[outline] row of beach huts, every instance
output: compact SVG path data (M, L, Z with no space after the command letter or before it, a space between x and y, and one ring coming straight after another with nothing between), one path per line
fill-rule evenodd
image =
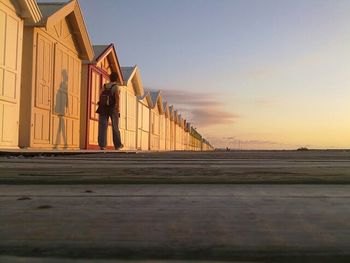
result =
M114 72L118 74L118 84L121 90L120 125L121 135L125 150L151 150L168 151L177 150L208 151L213 149L209 142L172 106L167 103L161 92L148 91L143 88L139 66L121 67L113 44L92 46L78 1L38 3L34 0L0 0L0 148L61 149L98 149L98 115L95 113L101 86L108 81L110 73ZM108 146L113 147L111 127L108 129Z

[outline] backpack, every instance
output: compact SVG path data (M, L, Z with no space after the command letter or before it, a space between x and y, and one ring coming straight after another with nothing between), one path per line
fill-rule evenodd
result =
M100 95L99 100L99 106L104 107L111 107L115 106L115 97L113 93L112 92L112 87L117 84L108 85L104 84L103 86L103 90Z

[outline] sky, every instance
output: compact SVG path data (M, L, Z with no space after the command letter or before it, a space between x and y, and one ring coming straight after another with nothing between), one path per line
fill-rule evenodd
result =
M146 88L162 91L166 100L177 108L214 146L247 149L295 149L299 147L320 148L350 148L350 0L125 0L81 0L80 3L91 39L93 44L115 44L121 66L139 65L143 82Z

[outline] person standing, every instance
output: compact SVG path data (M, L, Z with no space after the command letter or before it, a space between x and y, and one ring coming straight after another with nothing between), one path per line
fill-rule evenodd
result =
M110 82L103 85L100 91L100 95L98 104L98 108L96 112L99 114L98 137L98 143L101 150L103 150L106 148L107 140L107 131L109 118L111 118L112 123L113 141L114 146L116 150L120 150L123 146L121 139L119 128L120 108L120 92L119 88L117 84L118 76L114 71L110 75Z

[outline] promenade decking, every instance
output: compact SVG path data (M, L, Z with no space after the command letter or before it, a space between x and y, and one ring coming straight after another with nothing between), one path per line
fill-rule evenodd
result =
M15 157L0 157L0 166L0 258L14 260L18 257L36 257L47 262L56 258L140 260L170 259L175 260L187 259L198 260L227 260L263 262L347 262L350 258L350 170L349 151L326 152L242 152L220 153L147 153L127 154L117 153L59 156Z

